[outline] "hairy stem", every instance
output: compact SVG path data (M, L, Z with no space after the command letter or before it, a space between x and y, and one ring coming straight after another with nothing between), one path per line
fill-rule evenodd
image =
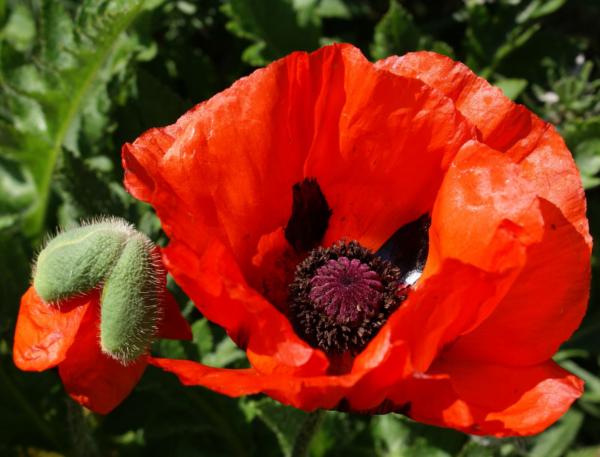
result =
M307 416L295 440L291 455L291 457L307 457L309 454L310 445L314 436L319 429L325 416L325 410L317 410Z

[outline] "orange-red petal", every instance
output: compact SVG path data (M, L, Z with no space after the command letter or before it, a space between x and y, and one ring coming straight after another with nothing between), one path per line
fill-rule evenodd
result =
M85 315L74 342L67 352L65 359L59 366L59 373L68 394L82 405L100 414L107 414L117 406L128 396L140 379L147 364L147 357L143 356L134 362L126 366L101 352L99 341L99 326L98 322L99 310L98 306L89 306Z
M537 365L516 368L490 364L462 362L449 358L437 361L430 373L421 375L397 386L392 398L396 402L410 402L408 415L416 420L435 425L455 428L471 434L502 436L527 435L539 433L560 418L583 392L583 382L550 360Z
M457 358L513 365L529 365L541 362L550 358L579 325L584 315L589 297L590 269L589 249L584 238L555 205L541 199L540 204L545 226L544 237L527 249L527 259L523 268L506 294L498 304L492 314L474 331L459 338L452 349Z
M97 301L97 292L64 301L58 306L46 304L38 295L31 286L22 297L15 332L13 359L16 366L22 370L33 371L42 371L54 367L64 360L68 351L75 339L84 315L90 306Z
M529 365L546 361L578 326L585 312L590 278L589 258L591 253L586 239L556 206L540 197L535 186L520 166L503 154L472 141L463 147L446 176L435 203L430 234L430 253L424 274L425 278L438 270L445 259L456 259L490 273L503 274L503 282L497 284L495 295L480 308L476 318L469 327L454 328L455 350L461 357L495 363ZM462 282L467 287L476 277L466 275Z
M376 63L377 67L404 76L418 78L453 100L456 107L479 131L481 141L494 149L503 152L515 162L520 164L528 180L535 185L538 195L548 200L560 209L568 220L573 224L591 247L591 239L585 214L585 199L578 170L563 140L553 127L539 118L521 105L514 103L503 94L501 90L475 74L466 66L447 57L431 52L413 52L400 57L394 56Z

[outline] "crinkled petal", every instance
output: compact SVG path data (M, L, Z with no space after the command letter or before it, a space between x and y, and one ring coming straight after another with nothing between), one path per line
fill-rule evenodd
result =
M503 154L473 140L464 146L450 168L439 191L432 215L432 222L430 230L430 248L425 270L425 277L436 271L440 262L446 258L456 259L490 272L498 272L521 266L524 262L526 246L541 240L543 232L543 221L540 211L535 186L523 177L519 167Z
M455 428L471 434L502 436L527 435L539 433L560 418L583 392L583 382L550 360L537 365L516 368L499 365L476 363L464 363L450 357L438 361L430 373L421 375L397 386L391 399L400 403L410 403L407 415L418 421L441 426Z
M484 361L509 365L528 365L541 362L550 358L579 325L585 313L589 295L590 274L589 249L585 239L554 205L543 199L540 204L545 226L544 238L527 249L527 261L511 287L490 316L472 332L459 338L452 349L457 358Z
M107 414L122 402L130 393L141 377L147 364L147 357L144 356L126 366L101 352L99 341L99 310L97 306L90 306L87 311L76 336L73 344L69 349L64 360L59 366L59 373L68 394L82 405L99 414Z
M524 107L513 102L504 95L500 89L491 85L484 79L479 77L466 66L447 57L431 52L414 52L400 57L394 56L375 63L378 68L385 69L399 75L418 78L453 100L457 109L479 130L481 141L493 148L503 152L515 162L520 164L524 174L531 183L535 185L538 195L557 206L582 235L590 247L591 239L585 214L585 198L577 168L563 140L553 127L540 119Z
M13 359L16 366L22 370L33 371L42 371L54 367L65 359L67 352L73 343L83 318L88 308L97 301L97 292L67 300L57 306L47 304L38 296L33 287L30 287L22 297L15 332Z
M476 359L494 363L528 365L540 363L548 359L578 326L585 313L590 280L589 247L585 238L553 204L539 197L537 188L520 165L516 164L505 155L472 141L463 147L446 176L435 204L430 232L430 255L426 266L425 277L437 268L438 263L444 259L457 259L490 272L513 272L498 290L494 300L490 300L470 327L461 329L455 350L465 358Z

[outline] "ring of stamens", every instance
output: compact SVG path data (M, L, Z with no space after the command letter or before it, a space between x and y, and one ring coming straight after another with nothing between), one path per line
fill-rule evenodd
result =
M391 263L378 257L372 252L353 241L348 243L340 242L330 248L317 248L311 251L308 257L298 265L294 281L290 284L289 308L293 325L300 336L310 344L321 349L330 354L340 354L348 352L354 355L360 352L376 334L392 312L396 310L405 297L402 293L401 280L401 271Z

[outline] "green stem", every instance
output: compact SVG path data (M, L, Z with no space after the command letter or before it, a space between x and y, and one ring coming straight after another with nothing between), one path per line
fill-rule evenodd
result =
M312 440L319 429L325 416L325 410L317 410L308 415L301 427L295 440L291 455L291 457L307 457L309 454L310 447Z
M71 444L74 457L100 457L100 452L96 443L85 413L83 407L70 398L67 398L67 417Z
M5 389L18 405L21 411L29 418L31 422L46 439L50 443L57 449L61 449L62 447L59 440L55 436L52 430L48 426L46 422L40 418L41 417L27 399L14 384L0 363L0 380L4 384Z

